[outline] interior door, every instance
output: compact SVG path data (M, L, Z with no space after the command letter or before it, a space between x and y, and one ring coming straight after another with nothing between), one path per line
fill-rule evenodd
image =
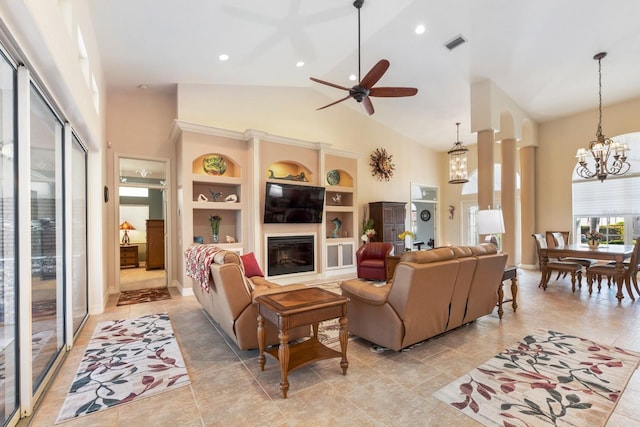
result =
M168 277L166 269L167 239L167 215L168 161L129 157L118 157L118 177L119 181L117 202L118 210L118 253L117 262L119 291L135 290L164 287L168 287Z

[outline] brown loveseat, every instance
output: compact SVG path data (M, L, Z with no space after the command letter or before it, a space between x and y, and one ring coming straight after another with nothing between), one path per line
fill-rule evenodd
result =
M211 257L210 261L208 286L204 286L194 281L193 286L193 292L205 311L236 344L242 350L258 348L257 333L257 310L254 300L256 296L272 293L304 288L304 285L294 285L282 286L267 280L259 276L248 278L244 276L244 269L240 257L236 252L218 249ZM266 321L266 345L279 344L278 330ZM293 340L309 336L311 329L307 326L290 330L290 339Z
M351 333L374 343L396 351L470 322L493 311L497 302L497 291L501 282L507 258L507 254L498 254L495 244L483 244L478 246L443 247L427 251L412 251L403 254L391 281L384 286L377 287L365 281L357 280L346 281L341 284L342 294L350 299L348 306L348 328Z

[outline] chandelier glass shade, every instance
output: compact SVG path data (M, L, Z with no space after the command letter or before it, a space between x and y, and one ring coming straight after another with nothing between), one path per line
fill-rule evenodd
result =
M602 182L606 179L608 175L623 175L630 170L630 164L627 160L628 145L623 143L617 142L605 137L602 131L602 93L601 60L606 56L606 52L600 52L593 57L598 61L599 89L599 120L596 135L596 140L590 142L588 148L582 148L578 149L576 156L578 164L575 172L581 177L587 179L596 177Z
M449 179L448 183L453 184L460 184L468 182L467 159L468 148L463 145L459 140L459 127L460 123L456 123L457 129L457 138L452 149L448 151L449 161Z

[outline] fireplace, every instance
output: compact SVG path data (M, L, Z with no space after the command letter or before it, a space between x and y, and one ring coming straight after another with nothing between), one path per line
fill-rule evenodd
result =
M315 256L314 252L315 244L315 235L291 235L281 236L267 236L267 276L271 277L274 276L300 273L315 272Z

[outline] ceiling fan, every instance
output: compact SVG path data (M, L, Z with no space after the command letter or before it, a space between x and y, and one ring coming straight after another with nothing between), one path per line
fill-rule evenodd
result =
M353 4L358 11L358 79L359 83L351 88L346 87L311 77L309 78L313 81L336 88L348 91L348 95L343 98L317 109L320 110L334 105L351 98L362 104L369 115L374 114L374 109L370 97L402 97L415 95L418 91L416 88L400 87L372 87L377 83L387 70L390 64L388 60L382 59L375 64L365 76L361 79L360 27L360 10L365 0L355 0Z

